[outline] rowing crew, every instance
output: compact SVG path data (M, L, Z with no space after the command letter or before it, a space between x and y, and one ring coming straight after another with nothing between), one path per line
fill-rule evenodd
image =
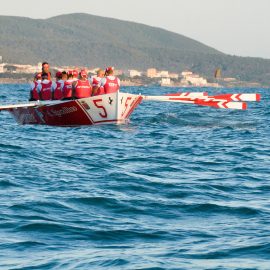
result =
M63 72L58 71L55 75L55 81L51 81L51 73L43 68L41 73L37 73L31 86L30 97L29 101L44 100L65 100L85 98L93 96L98 95L113 93L119 91L120 85L120 79L114 76L114 70L112 67L108 67L105 72L105 74L103 70L99 70L96 76L88 79L88 75L85 70L81 70L79 73L75 70L71 70L67 72L63 71Z

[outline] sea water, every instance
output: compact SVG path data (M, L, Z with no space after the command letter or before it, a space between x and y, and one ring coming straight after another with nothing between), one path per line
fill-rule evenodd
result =
M270 108L269 89L198 89L191 91L207 91L211 93L244 92L262 94L262 102L249 104L248 111L226 110L174 103L144 102L132 114L130 124L117 126L113 125L68 128L31 125L19 126L7 112L0 112L0 269L270 269ZM0 103L12 103L28 100L28 85L0 85ZM143 88L130 87L121 89L126 92L159 95L179 90L159 87Z

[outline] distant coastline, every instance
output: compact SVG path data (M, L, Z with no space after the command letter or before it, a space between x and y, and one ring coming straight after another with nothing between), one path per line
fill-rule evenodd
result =
M250 57L240 57L226 54L188 37L162 29L141 24L84 14L68 14L42 20L29 19L13 16L0 16L0 36L5 38L0 38L0 62L15 63L22 64L27 63L34 65L41 59L48 61L51 65L58 66L72 65L87 66L99 66L103 67L109 65L114 66L119 69L128 70L132 69L144 71L152 67L161 70L167 70L171 73L179 74L186 70L190 71L206 79L210 84L215 83L232 86L241 85L269 86L270 78L270 59L266 59ZM221 69L223 78L235 78L235 81L215 81L214 74L217 69ZM50 41L44 46L44 36ZM165 79L162 84L169 84Z
M213 88L225 88L223 87L230 88L242 88L240 87L255 88L257 87L262 88L270 88L266 86L261 86L261 85L257 83L241 82L242 83L232 85L228 84L221 85L217 86L210 86ZM31 80L30 80L26 78L15 79L13 78L0 78L0 84L30 84ZM149 86L155 85L154 83L152 84L144 84L141 82L130 80L122 80L121 82L121 86L125 87L142 86L148 87ZM186 87L190 88L195 87L199 87L197 86L191 86L193 85L187 86L177 85L173 85L169 86L167 85L163 87L177 87L186 88Z

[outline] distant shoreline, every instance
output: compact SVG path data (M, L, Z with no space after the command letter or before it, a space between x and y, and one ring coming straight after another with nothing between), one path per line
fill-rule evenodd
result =
M194 88L207 87L219 89L222 88L253 88L259 88L266 89L270 88L270 86L264 86L257 83L247 82L240 81L240 82L231 83L214 86L215 85L209 86L202 86L186 85L182 85L178 83L173 84L169 85L158 85L156 81L148 82L141 81L136 79L132 80L132 78L130 78L125 80L121 80L121 86L126 87L130 86L131 87L146 87L156 85L164 87L177 88ZM0 78L0 84L30 84L32 80L31 81L30 77L26 78L27 77L15 78L6 77L4 78Z
M19 84L30 84L30 81L29 81L22 79L18 80L12 79L0 79L0 84L4 85ZM242 88L254 88L269 89L270 87L262 86L248 86L240 85L238 86L231 86L209 87L212 88L220 89L225 88L229 89ZM122 84L121 82L121 86L126 87L149 87L152 85L146 85L134 83L131 82L127 83L123 82ZM177 88L186 88L190 89L195 88L201 88L198 86L160 86L158 87ZM201 87L204 88L206 87Z

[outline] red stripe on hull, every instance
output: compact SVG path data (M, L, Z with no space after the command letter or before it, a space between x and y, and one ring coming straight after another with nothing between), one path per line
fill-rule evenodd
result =
M116 119L112 120L108 120L96 121L95 124L111 123L122 124L128 122L128 119Z
M138 105L142 102L143 98L142 96L139 96L136 101L135 101L133 105L129 110L126 116L126 118L129 118L132 113Z
M38 124L56 126L72 126L89 125L93 124L83 109L78 105L76 101L69 101L67 102L61 103L53 105L46 105L34 108L21 108L11 109L10 111L13 115L18 123L23 124Z

